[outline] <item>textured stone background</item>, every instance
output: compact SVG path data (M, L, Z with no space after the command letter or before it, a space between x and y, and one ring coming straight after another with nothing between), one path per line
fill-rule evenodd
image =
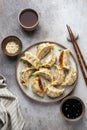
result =
M3 38L4 38L9 35L15 35L19 37L22 40L23 44L23 50L29 46L30 45L37 42L45 40L55 41L60 43L71 49L75 57L76 57L72 44L68 43L66 39L68 35L67 29L66 28L66 24L69 24L72 28L74 32L79 34L80 38L78 42L82 52L85 58L87 64L87 10L87 0L57 0L0 0L0 43L2 42ZM16 60L18 59L12 60L5 56L0 47L0 73L4 74L4 76L6 76L8 84L8 89L10 89L12 93L13 93L19 98L20 104L26 123L24 129L25 130L87 130L87 109L86 110L84 118L79 122L72 124L65 121L62 117L60 113L60 103L49 104L47 105L38 103L31 100L26 97L21 91L18 85L17 84L15 77L15 72ZM40 23L39 21L39 26L35 32L29 33L24 32L20 27L18 23L18 15L20 11L21 10L25 8L32 8L38 11L39 15ZM79 66L78 64L79 72L79 77L77 85L75 91L71 94L77 96L81 98L84 102L86 107L87 108L87 88L84 81L80 70Z

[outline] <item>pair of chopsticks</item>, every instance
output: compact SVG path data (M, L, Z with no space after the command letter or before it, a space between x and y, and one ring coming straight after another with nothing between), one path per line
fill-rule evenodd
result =
M74 35L70 27L71 26L66 25L70 36L71 40L73 44L74 49L79 63L83 76L84 79L87 86L87 80L86 73L85 73L87 70L87 66L83 56L79 47L76 40ZM84 70L85 67L85 72Z

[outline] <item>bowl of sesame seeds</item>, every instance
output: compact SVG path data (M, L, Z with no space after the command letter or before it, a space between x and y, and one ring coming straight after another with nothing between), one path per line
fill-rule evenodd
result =
M3 40L1 46L3 53L8 56L12 57L16 56L21 52L22 48L22 43L20 39L18 37L14 36L9 36L4 39Z

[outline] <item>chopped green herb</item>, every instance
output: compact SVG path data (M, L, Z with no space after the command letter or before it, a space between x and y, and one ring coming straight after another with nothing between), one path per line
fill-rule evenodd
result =
M38 49L39 46L37 44L36 48Z
M58 48L58 51L62 51L63 49L62 48Z
M55 64L54 62L53 66L57 66L56 62Z
M52 87L52 85L49 85L49 87Z
M24 52L21 56L22 57L26 56L25 55Z
M31 75L30 73L29 79L32 75L33 77L34 72L36 72L36 70L32 70Z
M42 66L44 64L40 62L39 65Z

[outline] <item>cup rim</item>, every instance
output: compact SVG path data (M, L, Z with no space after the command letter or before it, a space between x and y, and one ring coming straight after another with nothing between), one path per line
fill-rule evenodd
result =
M63 116L67 121L74 122L80 120L83 116L85 112L85 105L83 101L81 101L83 100L76 96L69 96L65 98L64 98L61 103L60 110L60 111ZM68 99L73 99L77 100L81 103L82 107L82 111L81 115L75 118L76 119L67 118L64 114L62 110L63 105L65 101L70 100Z
M39 22L39 15L36 10L35 10L31 8L26 8L24 9L23 9L19 12L18 17L18 21L20 25L24 28L29 29L31 29L37 26ZM20 17L23 12L28 11L26 10L31 10L33 12L37 15L37 21L33 26L29 26L29 27L22 24L20 20Z

